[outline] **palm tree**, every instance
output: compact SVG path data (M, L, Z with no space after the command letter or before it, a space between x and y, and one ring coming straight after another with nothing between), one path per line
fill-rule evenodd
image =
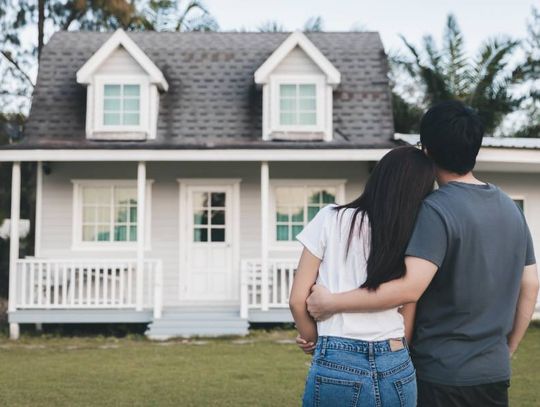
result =
M493 38L483 44L475 58L468 58L464 48L464 40L455 17L450 14L447 18L442 47L438 48L432 36L424 37L421 49L413 45L402 36L405 46L409 53L409 57L397 56L392 58L394 67L402 68L418 84L423 96L423 107L443 100L454 99L460 100L476 109L482 118L488 134L493 134L505 116L519 108L522 99L514 97L510 88L520 80L516 72L509 69L508 59L520 42L506 38Z

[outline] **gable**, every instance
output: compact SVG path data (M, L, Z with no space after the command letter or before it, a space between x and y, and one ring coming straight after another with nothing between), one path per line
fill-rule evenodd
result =
M99 66L95 72L97 74L112 74L145 75L146 71L141 66L121 45L116 50L112 52L106 60Z
M309 74L322 75L323 73L320 68L300 47L296 46L278 65L273 72L275 74Z

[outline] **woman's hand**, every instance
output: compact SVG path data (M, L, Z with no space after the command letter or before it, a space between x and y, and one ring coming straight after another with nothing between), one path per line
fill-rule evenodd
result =
M299 335L296 338L296 343L303 352L307 354L313 354L314 351L317 345L313 342L309 342L304 339Z
M317 321L322 321L331 317L335 313L333 310L333 294L325 287L319 284L315 284L311 289L311 293L306 301L308 311L312 318Z

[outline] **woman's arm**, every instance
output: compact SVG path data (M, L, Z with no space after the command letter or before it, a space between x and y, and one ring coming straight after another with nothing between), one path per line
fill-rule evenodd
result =
M310 293L311 287L315 284L321 260L304 248L297 269L294 279L289 301L289 305L297 328L301 338L307 342L311 342L315 343L317 339L317 329L315 321L312 319L307 310L306 300Z
M402 315L404 320L405 336L408 344L412 343L412 341L414 330L414 326L416 310L416 303L408 303L401 307L399 311Z

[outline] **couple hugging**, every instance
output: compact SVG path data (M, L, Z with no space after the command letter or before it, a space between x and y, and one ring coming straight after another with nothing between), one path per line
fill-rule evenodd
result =
M346 205L330 205L322 209L297 237L304 247L292 287L290 306L299 334L296 341L302 350L313 355L303 397L303 406L468 406L475 407L508 405L510 358L524 335L533 314L538 292L538 278L531 236L522 212L512 200L496 186L477 179L472 173L485 131L480 119L471 109L456 101L434 105L423 117L420 130L421 148L401 147L390 151L374 168L361 196ZM435 179L439 188L433 192Z

